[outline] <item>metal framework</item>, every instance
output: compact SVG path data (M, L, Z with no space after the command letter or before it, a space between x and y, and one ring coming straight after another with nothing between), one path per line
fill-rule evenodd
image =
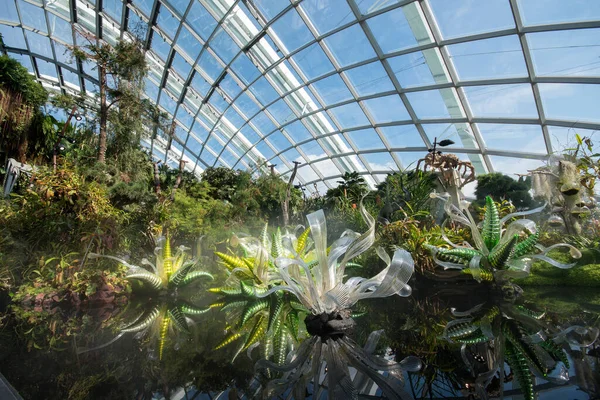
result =
M71 63L63 54L66 46L83 43L74 26L113 44L140 34L144 41L150 68L145 94L173 117L174 135L158 134L142 142L157 159L176 167L183 157L189 170L199 174L207 167L220 165L257 171L261 165L274 164L281 174L288 177L295 161L302 162L297 178L310 191L330 189L344 172L358 171L372 187L393 170L414 167L414 161L424 155L435 137L452 138L456 146L446 149L470 160L478 172L521 172L564 148L579 130L596 140L593 131L600 130L600 113L589 108L592 101L600 102L600 8L595 0L581 0L574 2L531 0L490 0L486 2L431 0L83 0L1 0L0 30L5 42L0 50L23 61L47 88L96 96L98 76L93 67L76 60ZM516 167L506 167L511 156Z

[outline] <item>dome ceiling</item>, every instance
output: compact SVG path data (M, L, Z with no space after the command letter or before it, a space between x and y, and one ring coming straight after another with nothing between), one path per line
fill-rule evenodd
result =
M598 142L600 119L600 3L596 0L423 0L419 1L383 0L163 0L73 0L0 0L0 29L4 42L3 50L29 68L47 88L96 95L98 75L93 65L73 61L65 53L67 46L85 43L71 23L111 43L137 35L144 39L150 71L145 87L146 96L174 117L175 134L171 141L159 134L143 143L155 157L176 167L182 157L188 169L198 174L210 165L255 170L263 159L285 177L299 161L297 179L311 191L323 191L335 185L344 172L359 171L373 187L391 171L414 167L436 138L455 141L448 150L473 163L478 174L496 171L513 174L540 166L548 155L572 146L576 132Z

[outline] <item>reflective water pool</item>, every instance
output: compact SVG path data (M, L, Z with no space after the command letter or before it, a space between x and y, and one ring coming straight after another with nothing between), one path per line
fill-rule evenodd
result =
M595 399L600 395L599 347L596 339L600 322L600 298L597 291L549 288L506 289L468 282L446 283L421 279L413 284L412 296L404 298L399 296L361 301L351 311L352 316L337 317L338 322L355 321L343 327L334 324L336 331L305 326L306 309L286 293L276 292L264 298L254 298L241 290L227 293L206 289L222 286L219 277L170 294L149 297L139 293L110 300L101 306L62 307L39 297L24 303L10 305L3 313L0 335L0 371L24 399L132 399L341 398L484 398Z

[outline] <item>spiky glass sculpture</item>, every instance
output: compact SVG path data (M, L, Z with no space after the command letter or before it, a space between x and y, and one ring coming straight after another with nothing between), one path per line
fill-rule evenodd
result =
M128 268L126 279L142 281L147 284L153 289L158 291L163 290L178 289L190 284L198 279L206 277L212 280L213 276L209 273L204 271L198 270L198 260L194 259L190 259L186 251L190 250L184 246L179 246L175 255L172 255L169 237L160 237L154 252L156 256L156 265L145 259L142 260L142 265L146 265L152 267L152 272L140 266L133 265L120 258L112 256L92 254L91 256L109 258L115 260L124 265Z
M392 260L381 247L377 249L377 254L387 265L379 274L369 279L354 277L346 279L345 272L350 261L370 248L374 242L375 220L361 205L360 210L369 228L362 235L348 230L328 248L327 243L327 227L324 212L320 210L307 216L314 245L314 249L304 257L297 253L291 241L283 242L288 254L275 259L276 269L269 274L271 282L282 282L262 294L256 293L261 298L280 290L291 292L313 315L329 314L349 309L359 300L368 298L387 297L393 295L408 296L412 293L408 282L414 271L414 264L409 253L403 250L397 250Z
M544 207L524 212L511 213L500 220L497 207L491 197L487 195L485 213L481 231L477 227L472 216L466 208L460 209L447 200L445 204L445 209L451 220L470 227L475 247L454 244L444 236L451 248L429 246L435 262L445 268L459 269L464 273L472 275L477 281L488 281L505 280L509 278L520 278L528 275L533 259L539 259L559 268L571 268L576 264L563 264L547 256L548 251L561 247L570 249L571 258L581 258L581 253L574 247L566 243L556 244L547 248L538 243L539 233L537 226L534 222L528 219L518 219L503 227L506 222L516 217L535 213L541 211Z
M392 260L382 249L377 249L377 253L386 264L385 268L373 278L352 277L347 279L345 272L348 263L371 247L374 242L375 221L360 204L360 210L369 228L363 235L348 230L328 248L326 219L322 209L307 216L314 245L313 249L303 257L296 250L292 241L284 241L284 254L275 259L276 269L269 274L269 282L281 282L263 293L255 288L253 294L260 299L281 291L292 293L309 313L305 320L306 330L311 337L303 341L298 350L288 355L289 362L283 365L261 359L256 365L270 371L278 371L284 374L280 379L275 379L267 385L264 395L271 398L291 387L296 398L303 398L309 381L313 380L314 388L320 385L322 376L326 371L329 399L356 399L365 388L369 379L380 387L387 398L394 399L406 398L401 382L402 365L370 354L374 349L377 340L372 338L367 351L363 350L349 337L355 325L350 308L361 299L393 296L409 296L412 290L407 284L414 270L414 265L409 253L397 249ZM421 362L411 359L406 361L407 368L419 368ZM352 379L349 370L350 365L360 373ZM388 371L386 376L381 375L378 371Z

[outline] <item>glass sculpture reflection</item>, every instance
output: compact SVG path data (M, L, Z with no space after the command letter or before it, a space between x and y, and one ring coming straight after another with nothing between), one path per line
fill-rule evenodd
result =
M534 376L558 384L565 384L569 382L568 369L570 365L567 355L571 345L588 346L595 342L598 336L598 329L579 326L558 327L543 321L545 313L532 310L525 306L504 300L493 300L488 303L479 305L467 311L459 312L453 309L452 314L458 318L448 323L445 328L443 337L451 343L461 343L461 358L475 378L474 389L481 398L487 398L490 393L492 381L507 381L514 377L518 383L525 399L535 399L534 386ZM502 397L502 385L494 385L500 392L492 395ZM512 372L507 375L503 368L505 361Z

